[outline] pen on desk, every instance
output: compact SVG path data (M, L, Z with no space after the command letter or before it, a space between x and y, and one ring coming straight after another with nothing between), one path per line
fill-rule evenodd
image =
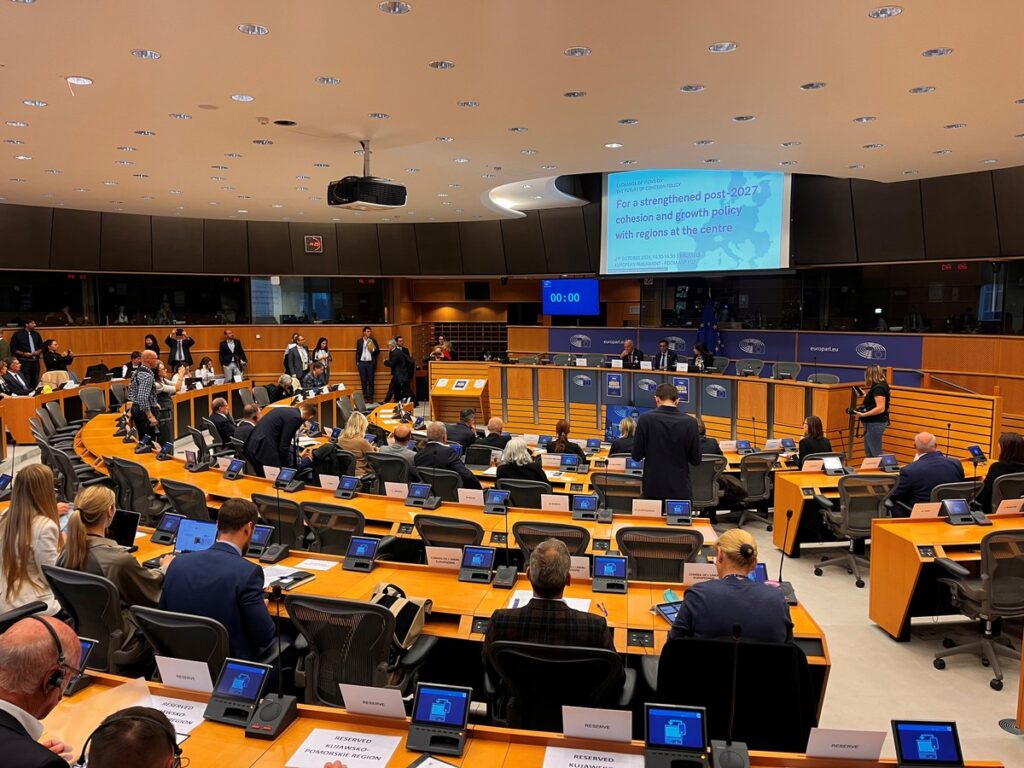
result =
M602 612L605 618L609 617L608 616L608 612L604 604L598 601L597 605L598 607Z

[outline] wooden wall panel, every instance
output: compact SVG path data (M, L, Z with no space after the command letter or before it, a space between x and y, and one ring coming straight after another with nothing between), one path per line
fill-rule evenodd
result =
M102 213L101 246L100 266L103 271L126 272L152 272L152 242L151 217L118 213Z
M414 225L415 236L421 274L446 275L463 275L463 265L458 224L454 222Z
M235 275L244 275L249 272L247 223L243 221L225 220L211 220L205 220L204 233L203 262L203 272L228 276Z
M50 258L50 267L54 269L71 270L99 270L100 264L101 215L97 212L54 208Z
M292 275L293 261L291 255L288 222L273 222L251 221L248 225L249 265L252 275Z
M152 267L154 271L172 273L178 272L191 273L203 272L204 265L204 243L203 220L190 218L153 216L151 221L152 241Z
M951 457L964 458L968 456L967 448L971 445L981 445L990 455L997 442L1001 425L1001 398L944 392L934 390L894 387L892 393L892 404L890 410L891 423L886 431L883 444L886 452L896 454L903 463L912 460L914 454L913 439L918 432L928 431L936 435L941 450ZM949 428L948 451L947 446L947 424Z
M509 352L534 353L545 353L549 351L548 328L540 327L524 327L510 326L507 331L508 347Z
M379 241L377 224L336 224L339 275L377 276L382 274Z
M406 275L416 275L420 273L420 266L417 252L414 225L410 224L391 224L378 226L378 235L380 243L381 269L383 274Z
M14 205L0 205L0 268L35 269L47 269L50 265L50 255L52 220L52 209L43 207Z
M338 273L338 257L335 225L328 223L312 223L292 222L288 225L291 250L292 273L298 275L334 275ZM307 234L322 237L323 252L319 254L306 254L304 238Z
M464 273L468 275L505 275L508 271L506 264L500 221L462 222L458 223Z
M988 171L921 180L921 190L927 258L939 260L998 256L1000 252L992 177Z
M736 381L736 413L737 417L736 432L737 439L748 439L754 441L755 445L759 447L767 437L768 397L768 383L760 380Z

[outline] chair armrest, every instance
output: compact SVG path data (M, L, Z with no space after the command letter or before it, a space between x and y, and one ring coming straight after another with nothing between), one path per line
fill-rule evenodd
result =
M483 675L483 685L485 697L487 700L492 701L498 696L499 691L496 683L492 678L488 670L484 668Z
M820 494L816 494L814 497L814 501L819 504L820 507L825 510L829 510L833 509L835 505L831 500L824 496Z
M637 677L636 670L632 669L625 669L624 672L625 675L622 688L617 705L624 708L630 706L635 693Z
M376 560L390 560L392 553L388 550L394 546L399 539L398 537L391 535L382 536L378 545Z
M641 660L641 670L643 674L645 683L652 693L656 693L657 689L657 682L660 658L659 656L644 656Z
M425 636L421 635L414 644L399 660L399 667L403 669L414 669L423 663L430 652L434 649L438 642L438 638L434 636Z
M935 562L951 574L959 578L965 578L969 576L970 572L967 568L948 558L943 557L941 558L936 558Z

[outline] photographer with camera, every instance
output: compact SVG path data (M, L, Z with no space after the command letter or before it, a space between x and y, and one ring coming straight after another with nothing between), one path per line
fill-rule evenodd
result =
M855 409L847 409L863 426L863 442L866 457L878 457L883 455L883 435L889 423L889 412L891 399L890 388L882 368L876 364L865 369L865 385L868 389L860 406Z
M195 342L193 338L187 334L183 328L179 327L174 332L166 338L165 343L169 350L168 365L170 370L175 370L181 366L193 366L193 359L190 350Z

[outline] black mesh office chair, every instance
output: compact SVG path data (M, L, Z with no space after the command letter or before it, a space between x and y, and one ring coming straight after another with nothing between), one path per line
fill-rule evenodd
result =
M130 611L143 635L152 647L156 655L207 663L212 680L216 680L229 653L229 637L226 629L220 622L206 617L172 612L141 606L131 606Z
M745 359L738 359L735 364L736 375L741 376L745 375L758 377L765 366L764 360L749 358Z
M590 533L586 528L567 524L556 524L525 521L517 521L512 527L513 538L520 548L524 557L524 561L528 562L533 550L542 542L548 539L557 539L564 543L571 557L586 555L590 541Z
M243 388L236 391L243 406L255 404L255 399L252 389Z
M109 477L96 472L84 473L77 472L68 455L60 449L54 448L48 452L57 469L55 473L58 486L58 491L62 499L69 502L74 500L80 488L103 483L110 483Z
M66 418L60 402L55 400L47 401L43 406L54 425L55 429L59 432L69 433L73 434L83 425L88 421L85 419L79 419L70 421Z
M212 444L211 453L214 458L225 456L233 456L235 448L225 444L219 431L211 419L203 417L201 420L202 427L210 434Z
M661 528L636 526L620 528L615 534L617 549L628 558L628 575L630 579L646 581L671 582L681 582L683 577L683 563L696 562L703 546L703 534L698 530L686 528Z
M809 383L822 384L836 384L840 383L840 378L838 375L826 373L815 373L808 376L807 380Z
M196 449L196 459L198 464L205 464L209 466L215 465L216 461L211 454L210 447L201 431L191 426L186 426L186 430L191 438Z
M460 548L467 545L480 545L484 536L484 530L480 524L470 520L463 520L436 515L418 514L413 518L414 525L422 541L425 546L446 547Z
M285 544L294 549L306 550L311 539L307 537L306 526L306 521L298 503L290 499L264 494L252 494L251 499L257 507L258 513L264 524L273 526L275 530L272 536L272 541Z
M36 600L0 614L0 635L20 620L29 616L34 615L46 610L48 606L45 602Z
M111 382L110 387L110 395L114 405L122 408L128 401L128 387L122 382Z
M318 502L307 502L300 503L300 509L315 537L311 549L320 552L339 555L346 554L351 537L364 534L365 517L359 510L347 506Z
M116 586L103 576L43 564L42 572L54 595L63 610L71 619L71 624L77 635L97 640L97 644L90 658L90 667L106 672L116 673L132 659L121 651L125 630L121 609L121 598Z
M520 479L506 479L498 479L495 485L496 490L510 490L509 506L521 508L542 509L541 496L552 493L550 483L540 481Z
M737 525L741 527L749 519L755 519L765 523L767 531L773 531L773 522L767 507L772 497L772 469L778 458L778 453L768 452L758 452L742 456L740 463L740 482L745 492L744 502L747 506L740 515ZM759 511L763 504L765 512Z
M376 477L374 485L376 493L383 495L386 489L385 482L402 483L419 482L419 476L402 457L378 452L366 454L365 459Z
M771 378L778 379L786 378L796 380L799 376L802 367L800 363L792 362L776 362L772 364Z
M87 386L81 387L78 391L79 397L82 403L84 415L88 420L107 411L107 407L102 388Z
M253 387L252 393L254 401L261 407L267 407L270 403L270 399L267 387L262 385Z
M627 709L630 705L635 689L635 671L623 668L622 657L616 652L603 648L544 645L509 641L496 641L486 648L484 661L485 671L485 690L491 703L492 720L497 724L506 727L559 732L563 731L562 706Z
M353 411L352 403L349 397L345 396L346 397L339 397L336 402L338 413L338 422L337 426L342 427L346 425L349 418L352 415Z
M564 353L556 353L551 356L551 364L557 366L569 366L572 362L572 356Z
M713 358L713 365L704 370L711 372L715 372L725 374L732 361L729 357L715 355Z
M171 506L167 500L155 494L152 480L146 468L138 463L117 457L112 457L111 476L118 487L119 507L140 513L143 524L154 525Z
M591 485L599 498L599 506L603 509L610 509L619 514L631 514L633 500L641 497L642 489L642 477L594 472L590 476Z
M944 500L961 499L965 500L972 499L980 489L981 484L973 481L964 481L962 482L945 483L933 487L930 496L930 502L940 502Z
M855 583L858 588L863 588L865 583L861 577L861 567L869 568L870 564L866 558L855 554L855 541L870 538L872 520L890 516L885 502L896 484L898 478L894 476L868 475L843 476L838 482L839 506L829 501L828 506L819 501L825 524L838 538L849 540L849 551L834 557L822 557L814 570L815 576L821 576L823 567L835 566L844 567L855 576Z
M994 675L989 684L995 691L1003 688L1003 675L999 657L1021 661L1021 651L1014 648L1009 638L999 633L1000 620L1004 618L1018 618L1024 616L1024 530L1005 530L986 533L981 542L981 559L978 577L972 578L971 572L959 562L943 557L935 561L953 577L938 579L949 588L952 602L964 616L983 621L983 633L981 639L958 647L949 638L942 641L946 650L936 653L933 663L936 669L945 669L945 659L954 655L967 653L980 656L983 664L990 666Z
M194 520L208 521L212 519L206 500L205 492L197 486L165 478L161 480L161 486L174 512Z
M691 506L694 513L716 509L723 495L719 483L721 477L727 467L727 461L724 456L713 454L704 454L698 466L690 468L691 484Z
M417 471L423 483L430 483L432 494L448 502L458 502L458 494L457 489L463 487L462 479L459 474L451 470L427 467L417 467Z
M1024 473L1012 473L1000 477L996 479L993 485L991 506L993 513L997 510L1001 502L1008 499L1018 499L1024 497Z
M367 407L363 393L359 390L353 390L351 397L354 409L364 414L367 414L371 411Z
M338 707L345 706L338 684L344 683L367 686L394 688L406 693L415 680L416 671L436 643L436 638L421 636L409 651L402 651L395 642L395 617L388 609L377 605L356 601L287 594L284 599L289 618L309 644L303 673L296 672L296 685L305 688L305 703Z

